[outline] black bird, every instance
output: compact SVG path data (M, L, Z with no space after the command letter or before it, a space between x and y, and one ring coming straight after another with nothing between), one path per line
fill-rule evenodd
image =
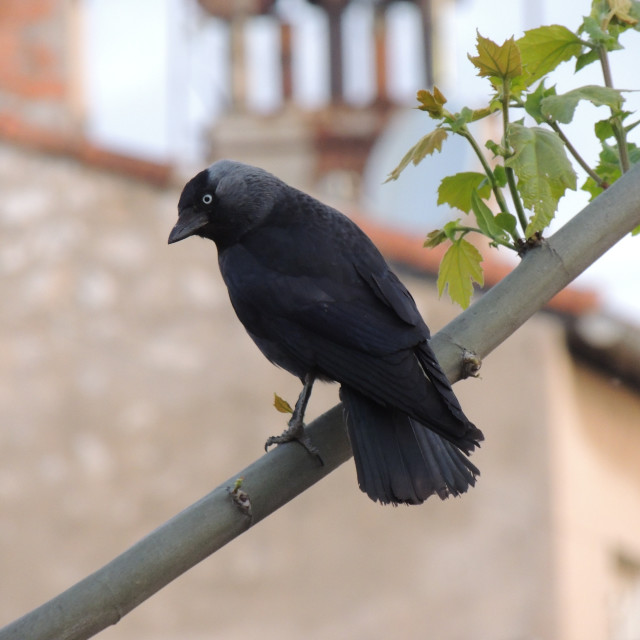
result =
M304 385L286 432L268 440L267 445L299 439L311 451L315 450L303 434L303 416L314 380L338 381L360 487L371 499L386 503L420 504L435 492L442 499L465 492L480 471L466 458L484 436L466 417L429 345L430 332L407 289L394 274L370 239L346 216L261 169L233 161L219 160L186 183L178 204L179 217L167 241L172 244L194 234L213 240L217 246L220 269L236 314L263 354L272 362L298 377Z

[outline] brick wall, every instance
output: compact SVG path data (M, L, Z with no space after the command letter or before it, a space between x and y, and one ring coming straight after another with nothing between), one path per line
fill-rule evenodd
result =
M0 138L43 151L76 157L90 164L159 184L165 184L170 178L170 166L123 156L95 146L88 141L84 134L82 106L83 91L81 73L83 67L82 50L82 3L78 0L0 0Z
M9 131L16 135L26 135L28 130L48 132L50 136L68 137L77 133L78 122L74 122L70 103L71 85L68 50L71 35L69 31L70 23L64 0L4 0L0 5L0 122L3 131Z

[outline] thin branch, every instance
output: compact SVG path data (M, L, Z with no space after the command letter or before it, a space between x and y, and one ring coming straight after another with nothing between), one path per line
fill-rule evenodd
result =
M524 233L526 234L526 230L528 225L526 216L519 193L518 193L514 170L510 167L505 167L505 171L507 178L507 180L514 204L519 222Z
M566 136L559 125L557 121L552 118L548 118L546 122L557 134L563 142L569 152L583 169L594 181L599 187L604 188L606 187L606 183L589 165Z
M627 148L626 133L621 119L617 113L612 109L612 117L611 121L613 132L617 142L620 166L622 173L627 172L631 166ZM614 88L607 50L605 46L601 44L598 48L598 52L604 78L605 86L612 89Z
M0 630L0 640L83 640L114 624L130 611L178 576L242 533L326 475L352 455L342 420L342 409L338 405L309 425L311 438L321 451L325 465L320 467L302 448L292 444L276 448L157 529L107 565L35 610ZM517 268L434 336L432 344L442 366L452 381L459 380L462 370L462 354L466 349L484 358L595 260L640 223L640 168L638 164L548 240L526 254ZM243 495L239 505L232 498L229 490L239 484ZM252 515L246 515L249 503Z
M510 93L510 81L505 78L503 86L503 91L501 101L502 107L503 136L505 151L505 172L510 193L515 207L518 220L524 234L526 235L526 230L528 225L526 216L520 196L517 189L515 174L512 168L506 165L506 160L513 155L513 151L509 142L509 115Z
M502 240L498 238L487 236L480 228L464 225L456 225L456 230L464 232L464 234L471 233L477 233L488 239L492 244L503 246L513 251L518 251L518 247L512 243Z
M474 152L478 158L489 181L500 212L509 213L509 209L501 189L489 164L485 156L474 137L465 125L458 133L465 138L470 144ZM512 236L515 242L521 239L517 231Z

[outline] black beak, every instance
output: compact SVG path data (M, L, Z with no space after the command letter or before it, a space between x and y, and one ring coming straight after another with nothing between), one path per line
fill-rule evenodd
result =
M196 213L189 209L184 209L180 214L177 222L171 231L167 242L171 244L184 239L194 234L209 222L207 214L203 212Z

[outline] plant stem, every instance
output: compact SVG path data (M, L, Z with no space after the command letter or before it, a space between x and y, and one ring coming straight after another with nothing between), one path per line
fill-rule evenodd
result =
M557 121L550 117L545 121L557 134L560 138L569 152L584 170L594 181L599 187L604 188L606 187L606 183L588 164L569 140L564 133L557 122Z
M526 215L518 192L514 173L512 168L506 166L506 160L513 155L513 151L510 146L508 137L509 127L510 82L506 78L503 85L502 104L503 136L505 151L505 171L509 188L521 228L526 236L527 220Z
M518 248L515 244L507 242L498 238L487 236L480 228L473 227L461 225L456 227L457 230L463 231L465 235L472 232L478 233L490 239L492 243L503 246L510 249L514 251L518 251Z
M600 59L605 85L610 88L613 88L613 84L611 71L608 59L607 51L605 45L600 45L598 48L599 59Z
M464 138L468 140L480 162L486 175L491 185L492 191L497 202L499 208L501 212L509 213L509 209L491 168L486 158L474 137L465 125L459 132Z
M467 139L476 154L491 185L492 191L501 212L510 213L509 209L505 200L501 189L496 180L493 172L484 154L473 136L465 125L459 132L463 137ZM513 239L515 244L506 243L490 238L494 241L505 246L517 251L516 245L523 240L515 228L514 233L509 233ZM477 231L484 233L478 229L468 228L469 231Z
M630 167L630 162L627 148L626 133L619 115L618 116L612 108L612 118L611 120L613 132L617 142L620 166L622 173L626 173ZM605 86L613 89L613 81L606 47L601 44L598 48L598 52L604 78Z
M510 167L505 167L505 170L510 191L511 192L518 219L524 233L526 234L527 222L527 218L517 188L514 170Z

